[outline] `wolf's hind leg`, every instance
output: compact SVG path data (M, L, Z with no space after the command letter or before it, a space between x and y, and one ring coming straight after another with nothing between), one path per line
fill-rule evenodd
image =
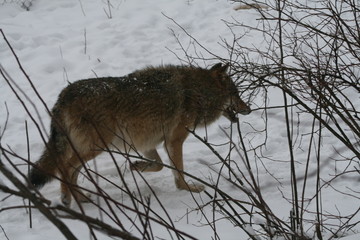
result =
M77 185L78 187L77 181L79 174L82 168L82 165L81 165L75 169L74 170L72 174L72 179L71 177L72 185L76 186L75 187L73 190L74 190L72 194L75 199L80 202L89 202L90 200L90 194L88 193L83 193L83 191L79 189L81 188L76 187Z
M72 185L70 169L66 168L62 169L61 169L60 173L61 183L60 187L61 189L61 200L64 205L68 207L70 206L72 197L70 188L72 188L71 183Z
M73 166L69 167L67 172L62 174L61 191L61 200L64 205L69 206L70 206L72 195L77 201L82 202L89 202L89 196L83 193L78 187L77 182L78 176L82 168L82 164L78 166L74 167Z
M131 170L136 170L144 172L156 172L162 170L163 166L162 161L156 149L152 149L145 152L144 153L145 157L155 161L137 161L133 163L130 167Z

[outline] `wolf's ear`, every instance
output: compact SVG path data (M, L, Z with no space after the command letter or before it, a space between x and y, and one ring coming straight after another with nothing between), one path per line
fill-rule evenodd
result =
M218 63L216 64L209 70L219 72L221 73L225 73L227 71L230 64L228 63L227 63L224 65L221 64L223 63Z

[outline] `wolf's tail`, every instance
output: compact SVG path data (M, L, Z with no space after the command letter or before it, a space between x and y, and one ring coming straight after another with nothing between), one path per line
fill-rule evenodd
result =
M38 161L34 165L31 169L28 176L30 182L35 188L39 189L52 180L58 171L59 169L59 161L63 155L63 150L58 148L63 148L64 145L61 142L62 138L59 133L54 126L52 126L49 140L45 149L42 155Z
M42 158L36 163L35 167L32 167L29 174L29 179L31 183L34 187L38 189L42 188L45 184L49 182L53 179L53 175L55 174L55 171L50 172L49 169L44 169L42 162L47 160L44 159Z

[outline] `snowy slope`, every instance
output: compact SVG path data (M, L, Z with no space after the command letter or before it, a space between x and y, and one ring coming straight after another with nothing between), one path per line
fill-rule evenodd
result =
M233 36L223 20L236 19L248 25L256 26L259 15L254 10L234 11L232 3L227 1L204 0L200 1L169 0L148 1L142 0L112 1L111 18L106 1L87 0L83 1L65 0L57 1L35 0L30 11L25 11L15 4L0 4L0 27L4 32L39 93L51 109L59 93L69 82L96 76L120 76L149 65L174 64L182 64L178 57L186 59L177 38L191 54L198 54L209 60L196 62L204 68L216 62L215 57L197 45L195 50L192 40L168 17L173 19L204 46L217 56L226 59L229 53L222 47L221 38L232 42ZM283 110L269 110L269 121L268 144L263 154L269 158L266 162L258 163L258 178L265 197L279 217L287 222L291 205L284 198L291 198L289 164L284 164L289 158L286 148L286 134L283 123ZM199 212L190 210L197 208L195 200L201 203L210 200L203 194L191 194L176 189L171 171L166 169L159 173L143 174L169 213L178 228L200 239L211 239L215 235ZM34 162L40 155L44 145L37 129L15 96L1 77L0 82L0 120L1 132L6 121L6 103L9 109L9 119L5 134L2 140L2 145L9 145L13 151L26 158L27 154L25 124L27 119L29 127L31 158ZM14 209L0 212L0 224L4 231L0 230L0 239L6 239L4 232L10 240L27 239L43 240L48 239L64 239L59 231L38 212L34 211L33 229L30 229L27 221L28 215L24 209ZM37 121L44 123L41 132L48 134L50 117L20 71L15 60L2 38L0 44L0 63L29 97L37 110L27 102ZM207 181L218 176L200 161L204 160L209 164L215 164L219 162L209 149L193 137L189 137L184 146L185 169L189 172ZM351 213L354 205L359 205L359 201L341 194L341 199L330 188L323 196L325 200L323 208L332 213L338 210L344 214ZM228 141L220 127L229 129L230 124L224 117L208 128L207 134L202 129L197 133L202 136L208 135L209 141L220 145L216 148L225 158L229 147L221 145ZM253 129L248 122L260 130L263 126L260 111L256 111L240 119L242 131L255 145L261 143L264 137L252 133ZM244 233L226 220L219 220L216 225L220 239L244 239ZM99 172L113 182L121 184L112 162L105 154L96 159ZM64 220L79 239L91 239L88 229L84 224L70 220ZM53 201L59 201L59 183L55 180L41 190L45 197ZM114 198L127 204L131 204L130 200L112 185L104 181L100 181L101 186ZM220 185L223 190L232 194L234 198L245 199L244 193L235 191L233 187L225 181L220 181ZM1 208L23 204L21 200L12 197L0 202ZM161 226L153 225L156 237L168 239L169 235ZM334 164L329 164L321 171L326 181L334 171ZM260 45L262 41L261 35L247 36L249 45ZM331 147L338 144L335 139L327 139L324 144L329 146L327 156L331 157L335 150ZM136 176L142 195L152 195L150 189ZM270 96L270 102L275 105L281 104L281 95L274 91ZM132 189L136 190L133 177L128 171L124 170L126 179ZM98 217L98 211L85 203L84 209L91 216ZM358 186L358 181L350 181L345 184L339 183L340 187L354 189ZM301 162L306 158L298 148L299 172L303 171L305 165ZM124 223L135 236L139 234L129 221L124 219ZM153 208L164 217L163 211L157 202L153 200ZM93 185L81 177L80 184L91 189ZM163 148L159 146L161 157L167 162L167 157ZM125 161L120 155L117 162L125 169ZM360 239L359 235L353 235L343 240L351 240ZM7 195L0 192L0 200L4 199ZM99 233L99 239L110 239ZM310 120L303 119L304 124L311 124ZM26 167L22 165L21 170L26 173ZM309 206L309 211L314 210L314 206ZM360 229L354 229L355 234Z

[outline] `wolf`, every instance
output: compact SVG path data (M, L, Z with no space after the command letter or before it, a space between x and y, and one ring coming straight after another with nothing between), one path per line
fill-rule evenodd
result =
M188 183L184 180L183 152L183 143L189 134L189 130L210 124L223 115L232 122L238 122L237 113L247 115L252 111L247 104L240 99L238 90L235 84L227 73L230 64L219 63L208 69L189 66L182 66L170 65L141 69L122 77L108 77L80 80L70 84L62 90L51 112L50 136L45 148L39 160L33 165L29 175L29 180L33 187L40 188L56 176L61 180L61 201L69 207L73 196L77 201L86 201L87 197L78 189L74 190L80 170L86 162L94 158L103 151L114 148L126 151L133 149L140 152L150 161L138 160L130 164L130 169L145 172L153 172L160 171L163 167L162 161L156 149L159 144L163 143L168 154L175 178L175 184L177 188L200 193L204 189L203 185Z

